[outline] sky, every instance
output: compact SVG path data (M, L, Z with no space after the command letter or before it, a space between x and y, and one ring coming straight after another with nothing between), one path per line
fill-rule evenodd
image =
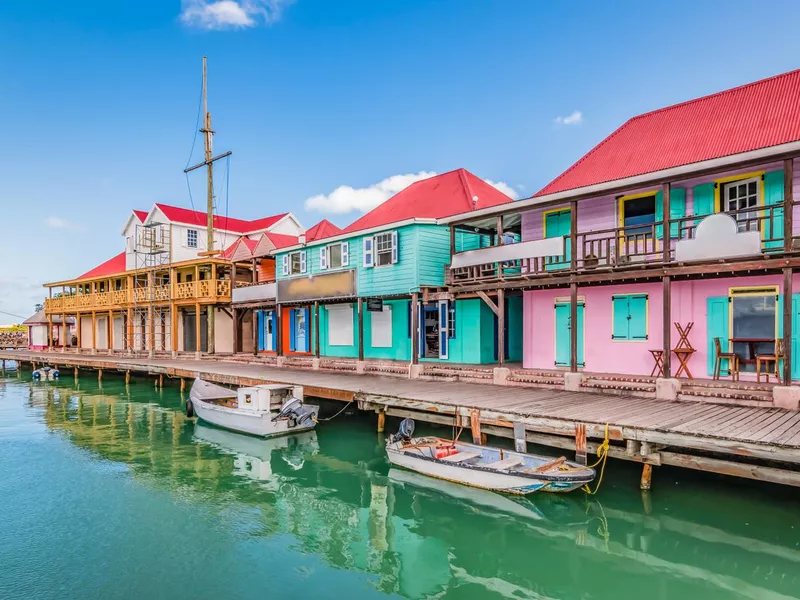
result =
M531 0L83 0L5 0L0 3L0 209L0 325L21 321L46 294L41 283L73 278L125 249L121 230L132 208L148 210L156 201L203 209L205 176L199 171L187 182L183 167L201 159L201 139L192 151L200 93L202 55L207 55L215 153L233 150L229 165L217 163L217 212L248 220L291 210L307 228L324 217L344 226L415 179L463 167L520 199L535 193L631 116L800 67L800 2L724 0L644 2L639 0L542 2Z

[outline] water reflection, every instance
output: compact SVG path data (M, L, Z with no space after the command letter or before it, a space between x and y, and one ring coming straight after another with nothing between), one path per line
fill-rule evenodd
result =
M256 524L247 531L250 536L290 535L292 549L322 557L330 566L372 574L376 589L409 598L654 598L729 598L780 599L796 597L800 577L799 526L796 514L780 502L766 510L764 494L748 499L745 488L732 496L730 487L691 482L687 489L666 490L655 496L651 515L630 487L615 491L613 480L603 492L601 502L582 497L536 496L533 500L504 497L389 468L370 421L340 419L306 434L264 441L193 422L183 415L180 396L169 388L159 394L107 382L103 392L91 384L31 384L27 404L40 410L48 429L65 434L71 442L105 460L126 465L132 477L146 485L179 493L194 503L206 503L251 515Z

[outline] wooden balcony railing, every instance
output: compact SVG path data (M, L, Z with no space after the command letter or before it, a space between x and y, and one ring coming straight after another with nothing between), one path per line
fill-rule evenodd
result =
M664 224L660 222L642 225L578 232L576 236L576 254L574 264L571 257L572 235L564 236L565 255L559 256L549 256L490 263L452 269L446 266L446 282L455 286L489 282L550 276L561 273L583 272L600 269L620 269L653 264L664 264L664 243L669 244L668 262L674 261L674 250L676 241L694 238L697 225L704 216L689 216L668 220L668 235L664 235ZM761 235L761 250L764 255L784 252L783 225L784 205L771 205L725 212L736 220L739 231L758 231Z
M202 301L217 300L225 302L230 301L231 291L231 282L227 280L200 280L202 281L175 283L173 295L171 299L171 288L169 284L143 287L127 290L120 290L63 296L45 299L45 311L49 314L59 314L63 312L87 312L95 310L107 310L118 307L122 308L135 304L142 304L150 302L167 302L171 300L189 300Z

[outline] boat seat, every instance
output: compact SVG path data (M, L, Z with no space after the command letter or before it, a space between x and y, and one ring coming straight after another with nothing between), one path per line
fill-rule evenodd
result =
M497 470L508 470L524 463L523 459L519 457L512 457L485 465L486 468Z
M455 454L442 458L441 460L447 462L452 462L457 463L462 462L482 456L479 452L466 451L464 452L459 452Z

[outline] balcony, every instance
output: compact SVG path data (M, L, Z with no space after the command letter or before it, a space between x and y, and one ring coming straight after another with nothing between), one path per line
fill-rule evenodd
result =
M234 304L255 302L274 301L276 297L276 282L267 282L258 284L246 285L240 285L235 288L232 293L232 301Z
M561 276L584 275L595 272L611 274L628 270L645 270L649 267L669 267L690 264L716 263L746 258L773 259L784 255L784 205L771 205L716 214L729 215L731 224L721 223L723 228L730 226L732 231L712 234L732 237L711 239L718 251L712 257L684 251L691 246L681 243L696 239L698 226L707 216L688 216L668 221L668 250L664 250L664 223L659 223L579 232L575 235L529 241L453 254L452 265L445 268L446 283L456 288L482 284L557 278ZM722 221L715 217L714 227ZM794 254L794 239L790 251Z
M75 294L45 299L45 314L55 314L115 310L152 302L164 304L172 301L215 302L230 302L231 284L230 280L208 280L176 283L171 291L170 285L160 285L85 294Z

